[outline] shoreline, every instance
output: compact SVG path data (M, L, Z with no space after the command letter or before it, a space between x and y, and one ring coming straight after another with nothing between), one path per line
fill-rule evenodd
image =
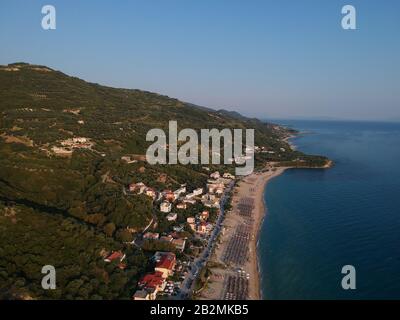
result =
M210 280L206 288L198 298L208 300L230 299L231 300L239 299L259 300L263 299L261 280L261 266L258 251L258 247L262 225L267 214L268 205L264 196L269 182L283 173L288 169L326 169L333 166L333 161L329 160L324 165L319 167L274 166L278 163L271 163L261 170L240 179L232 191L232 209L226 213L222 226L222 231L210 259L211 264L209 268L211 272ZM242 253L245 257L241 259L239 254L233 254L233 258L227 259L226 251ZM241 289L233 289L235 298L232 298L232 282L242 284L236 285ZM244 228L245 233L238 236L237 232Z
M254 216L255 224L257 227L255 234L255 238L250 242L250 246L253 250L249 249L252 253L250 259L252 264L252 268L255 275L256 273L257 282L253 284L258 293L252 293L256 300L262 300L263 295L261 285L261 271L260 258L258 252L258 246L260 238L260 234L263 224L268 212L268 207L264 196L268 183L274 178L279 176L289 169L327 169L333 166L333 160L329 160L324 166L320 167L272 167L276 170L271 174L261 172L257 173L254 173L248 177L250 177L253 175L259 175L262 180L262 188L258 189L256 197L256 200L259 204L258 210L255 208ZM249 297L251 300L251 296L249 293Z
M261 285L261 268L259 256L258 251L258 247L262 226L267 215L267 205L264 194L265 194L267 185L273 178L277 177L282 174L286 170L290 168L286 167L282 167L275 170L272 174L268 175L261 173L261 182L262 186L259 190L257 195L256 200L259 204L259 208L255 210L255 214L254 216L256 229L255 234L254 240L250 242L250 246L253 248L254 256L250 257L253 267L252 265L257 280L254 287L257 292L254 295L256 300L262 300L263 298L262 290Z
M267 207L265 203L264 196L265 187L269 181L283 173L289 167L274 167L270 166L265 168L264 172L254 172L238 181L232 192L232 210L227 212L223 223L223 231L210 261L214 265L210 267L212 274L208 287L204 290L199 298L209 300L222 299L226 296L227 286L227 281L231 278L247 281L247 289L246 299L254 300L258 300L262 299L260 271L258 252L258 244L262 223L266 214ZM231 241L237 231L238 227L246 227L248 234L247 240L242 240L244 248L248 252L247 257L244 262L236 263L227 263L225 255ZM243 201L249 201L253 203L248 208L246 216L240 210L240 206L243 206ZM237 271L241 269L242 275Z

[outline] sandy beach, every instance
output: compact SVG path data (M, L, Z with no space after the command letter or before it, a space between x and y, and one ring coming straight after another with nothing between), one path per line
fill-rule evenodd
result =
M257 251L258 236L266 211L266 205L264 202L264 195L265 185L273 178L281 174L286 168L276 168L268 167L262 172L256 172L240 180L233 191L232 204L232 210L227 213L223 225L224 227L214 253L210 260L212 275L206 288L201 294L200 299L247 299L256 300L261 299L259 269Z

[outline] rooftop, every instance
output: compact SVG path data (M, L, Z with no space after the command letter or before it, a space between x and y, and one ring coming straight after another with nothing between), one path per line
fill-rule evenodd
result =
M176 257L174 253L167 252L169 253L164 254L156 265L156 268L161 268L171 270L173 269L176 259Z

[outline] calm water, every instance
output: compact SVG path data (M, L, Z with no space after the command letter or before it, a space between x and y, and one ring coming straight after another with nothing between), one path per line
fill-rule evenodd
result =
M335 161L336 166L329 170L313 169L295 169L289 170L269 183L265 195L268 207L268 212L262 228L259 246L263 295L265 299L400 299L400 124L308 121L279 121L297 129L309 132L292 140L303 152L326 155ZM357 289L345 291L341 287L341 267L348 264L355 266L357 273Z

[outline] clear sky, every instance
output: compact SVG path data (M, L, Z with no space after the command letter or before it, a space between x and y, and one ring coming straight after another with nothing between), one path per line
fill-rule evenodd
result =
M153 91L205 106L239 111L243 114L265 118L328 118L374 120L400 120L400 0L276 0L272 1L240 0L174 0L110 1L0 0L0 65L20 61L46 65L89 81L117 87L135 88ZM357 30L342 30L341 25L341 7L347 4L355 6L357 13ZM45 31L41 27L41 7L47 4L56 6L57 29Z

